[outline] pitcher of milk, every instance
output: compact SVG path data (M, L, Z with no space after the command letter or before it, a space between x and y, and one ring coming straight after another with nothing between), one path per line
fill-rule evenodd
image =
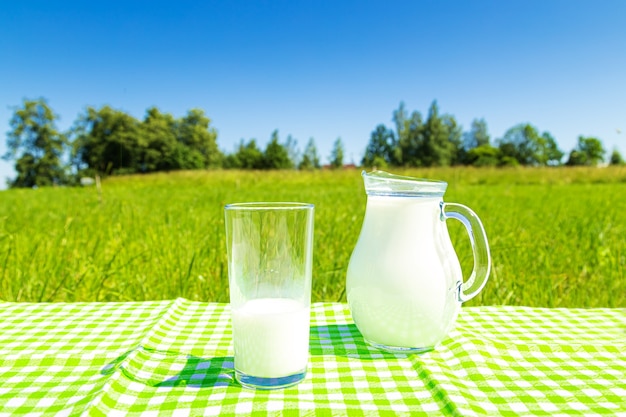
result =
M491 260L487 238L481 222L475 213L465 205L443 202L443 196L447 186L446 182L399 176L380 171L364 172L363 176L367 198L366 211L361 231L348 266L346 288L348 302L355 324L370 345L392 352L423 352L431 350L444 339L454 324L462 303L472 298L482 290L489 276ZM455 219L463 224L469 236L473 252L474 266L469 278L464 282L460 265L449 236L446 224L447 219Z

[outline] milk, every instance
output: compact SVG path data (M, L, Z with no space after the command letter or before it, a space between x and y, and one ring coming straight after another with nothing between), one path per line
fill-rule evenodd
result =
M458 284L462 279L461 269L450 241L445 222L440 215L440 198L368 196L367 208L362 230L350 261L347 276L347 297L355 324L368 342L390 348L411 348L419 350L431 350L446 334L455 320L460 307L458 300Z
M277 378L293 375L304 371L307 367L309 346L309 307L295 300L280 298L262 298L247 301L240 307L232 311L233 332L235 359L234 365L236 370L247 375L266 378Z

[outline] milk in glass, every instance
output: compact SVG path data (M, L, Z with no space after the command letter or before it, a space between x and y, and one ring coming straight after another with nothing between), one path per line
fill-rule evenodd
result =
M309 307L297 300L282 298L261 298L247 301L240 307L232 311L234 348L235 354L235 370L245 374L265 378L279 378L295 374L303 371L307 368L309 340Z

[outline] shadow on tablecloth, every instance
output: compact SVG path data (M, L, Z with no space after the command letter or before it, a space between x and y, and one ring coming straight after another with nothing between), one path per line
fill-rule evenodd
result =
M407 354L386 352L371 346L366 342L355 324L340 324L338 325L312 326L310 333L310 342L309 346L311 355L332 355L343 356L363 360L373 360L395 358L407 358Z
M154 387L178 387L182 386L200 388L239 386L234 377L234 360L232 356L204 358L173 351L161 351L140 346L136 349L127 352L102 368L101 373L107 375L120 370L125 377L135 382Z

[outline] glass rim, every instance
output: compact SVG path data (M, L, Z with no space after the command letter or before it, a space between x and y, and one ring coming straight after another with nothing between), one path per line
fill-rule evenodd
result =
M231 203L224 206L225 210L294 210L313 209L315 204L310 203L296 202L244 202L240 203Z

